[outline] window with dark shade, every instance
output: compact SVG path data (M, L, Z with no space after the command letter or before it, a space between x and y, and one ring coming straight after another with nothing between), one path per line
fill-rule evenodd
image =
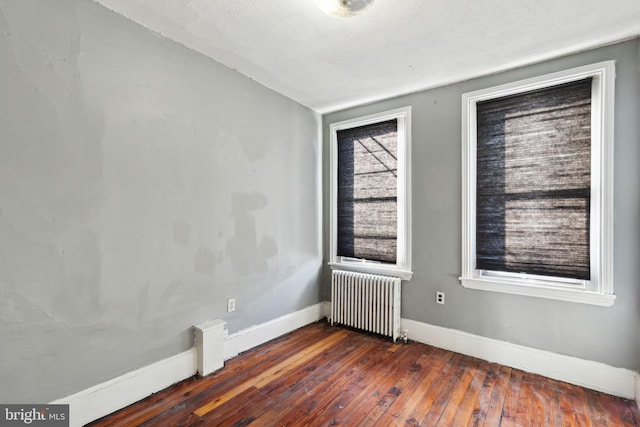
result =
M397 189L398 167L398 120L394 119L386 121L337 131L337 255L341 256L395 264L397 259L397 247L398 193Z
M590 238L591 134L591 94L592 78L557 86L477 103L476 268L480 269L590 280Z
M460 283L467 288L611 307L616 298L613 289L613 172L615 61L605 61L462 94L462 263Z
M408 281L412 278L411 259L411 107L407 106L362 117L358 117L330 124L330 217L329 265L334 269L395 277Z

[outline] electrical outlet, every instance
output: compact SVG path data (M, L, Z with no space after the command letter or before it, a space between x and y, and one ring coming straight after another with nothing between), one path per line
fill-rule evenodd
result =
M229 298L227 301L227 312L234 312L236 308L236 303L235 298Z
M436 291L436 303L445 305L445 293L441 291Z
M223 331L223 338L228 338L229 332L228 328L225 328Z

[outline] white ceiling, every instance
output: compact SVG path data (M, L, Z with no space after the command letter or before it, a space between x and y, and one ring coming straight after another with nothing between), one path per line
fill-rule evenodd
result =
M379 0L363 15L352 18L340 18L324 15L312 0L95 0L105 6L165 36L199 52L321 113L464 80L598 46L640 35L640 0Z

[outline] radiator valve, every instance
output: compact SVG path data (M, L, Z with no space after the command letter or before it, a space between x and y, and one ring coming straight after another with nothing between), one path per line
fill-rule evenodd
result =
M399 338L403 340L405 344L407 344L408 338L408 329L402 329Z

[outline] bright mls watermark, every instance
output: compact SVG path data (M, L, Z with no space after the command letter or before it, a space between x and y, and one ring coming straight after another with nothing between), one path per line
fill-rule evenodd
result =
M32 405L28 404L24 405L18 404L0 404L0 427L20 426L57 427L69 427L69 405L60 404Z

